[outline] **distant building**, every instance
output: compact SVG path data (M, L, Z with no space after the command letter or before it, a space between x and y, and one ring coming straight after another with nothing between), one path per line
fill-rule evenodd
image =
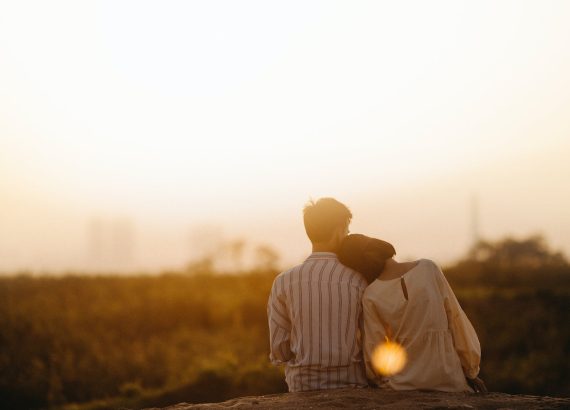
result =
M132 267L134 252L134 229L132 221L128 218L122 217L109 218L93 217L88 224L88 241L87 241L89 265L93 270L100 271L128 270Z

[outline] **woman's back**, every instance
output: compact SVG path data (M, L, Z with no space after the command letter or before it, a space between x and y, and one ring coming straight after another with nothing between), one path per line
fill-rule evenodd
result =
M467 375L477 375L479 368L480 348L476 333L463 312L440 269L431 260L423 259L414 265L396 264L387 268L378 279L370 284L363 295L363 304L365 327L364 352L368 377L380 385L398 390L421 389L448 391L470 391L465 379L463 366ZM374 373L371 361L372 353L379 343L384 342L386 336L399 343L406 349L408 356L408 363L400 373L385 379ZM407 272L401 276L397 275L403 271Z

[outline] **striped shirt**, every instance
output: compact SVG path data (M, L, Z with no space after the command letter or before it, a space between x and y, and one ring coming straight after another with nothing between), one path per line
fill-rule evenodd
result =
M267 306L270 336L270 359L273 364L285 364L286 381L291 392L313 390L341 388L350 386L361 387L367 386L361 346L361 331L363 324L361 299L367 283L357 272L341 264L334 253L324 252L314 252L300 265L278 275L274 281Z

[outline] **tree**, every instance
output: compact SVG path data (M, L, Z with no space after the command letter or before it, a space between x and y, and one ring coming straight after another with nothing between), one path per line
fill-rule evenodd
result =
M540 235L534 235L524 239L519 240L509 237L496 242L481 241L475 245L467 257L467 261L474 261L485 264L494 266L501 269L523 268L530 269L534 269L546 267L559 267L568 265L567 261L562 253L558 251L552 251L548 246L544 238Z
M277 270L277 267L279 259L279 255L277 251L272 247L268 245L259 245L255 251L256 265L257 269L262 270Z

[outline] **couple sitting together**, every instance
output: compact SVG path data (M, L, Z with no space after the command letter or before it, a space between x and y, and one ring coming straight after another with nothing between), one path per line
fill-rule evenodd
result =
M348 226L353 215L345 205L331 198L323 198L306 206L304 210L304 223L307 234L312 243L312 254L301 264L278 275L274 281L267 306L270 335L270 360L277 365L285 365L286 381L290 392L351 387L377 386L395 390L434 390L450 392L486 392L486 386L478 377L481 353L477 334L459 304L451 288L439 267L428 258L412 262L398 262L392 257L397 253L392 245L381 240L357 234L349 235ZM396 374L381 374L374 362L376 348L389 340L400 345L407 354L407 364Z

